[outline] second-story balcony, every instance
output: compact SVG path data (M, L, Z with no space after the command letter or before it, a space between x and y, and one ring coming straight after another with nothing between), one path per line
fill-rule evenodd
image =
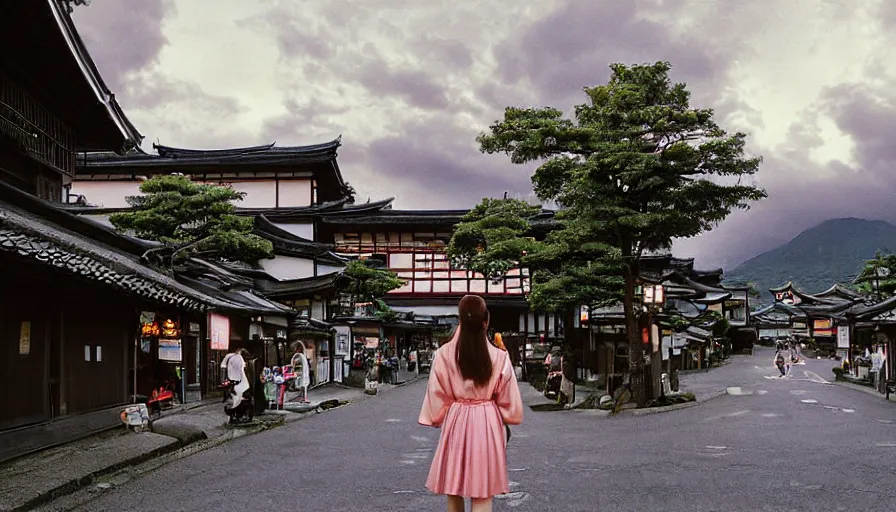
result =
M75 172L75 143L73 131L8 77L0 73L0 134L15 140L30 157L71 178Z

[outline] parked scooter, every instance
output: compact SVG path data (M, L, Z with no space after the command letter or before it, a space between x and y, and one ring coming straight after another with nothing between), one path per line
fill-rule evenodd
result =
M234 383L226 380L221 386L227 390L224 403L224 411L229 417L229 423L233 424L248 423L253 421L254 417L254 401L248 385L241 382Z

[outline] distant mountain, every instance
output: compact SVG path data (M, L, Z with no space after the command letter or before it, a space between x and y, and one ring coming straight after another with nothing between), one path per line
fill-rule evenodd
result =
M770 296L768 289L791 280L802 292L817 293L825 290L834 284L850 282L861 270L865 261L872 258L877 250L896 251L896 227L884 221L872 221L854 218L845 218L826 221L799 234L788 243L750 259L724 274L725 282L753 282L766 300Z

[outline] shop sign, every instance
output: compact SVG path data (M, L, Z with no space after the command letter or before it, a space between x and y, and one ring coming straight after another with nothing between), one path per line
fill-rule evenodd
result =
M225 351L229 350L230 326L229 317L213 313L210 313L208 317L209 327L210 348L213 350L221 350Z
M160 339L158 343L158 356L159 360L178 362L182 361L182 345L180 339Z
M200 332L200 324L195 322L190 322L189 325L189 332L194 334Z
M19 355L30 355L31 338L31 321L22 321L20 326L19 349Z
M850 343L849 330L847 326L843 326L837 329L837 349L849 349Z
M812 327L816 330L826 330L832 328L832 321L829 319L815 319Z

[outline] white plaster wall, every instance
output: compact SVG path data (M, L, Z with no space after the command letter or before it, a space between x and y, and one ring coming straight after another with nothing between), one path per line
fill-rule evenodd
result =
M274 225L294 235L310 240L314 240L314 227L312 223L275 223Z
M139 190L140 182L136 181L109 181L105 182L95 181L74 181L71 185L70 193L84 196L88 203L101 207L112 208L128 207L125 197L129 196L134 196L140 194Z
M287 256L277 256L272 259L264 259L259 262L262 268L271 276L279 280L288 280L305 278L314 276L314 260Z
M243 208L274 208L277 204L277 193L276 182L272 181L252 181L234 182L229 184L235 191L242 192L246 194L242 201L237 201L235 204Z
M228 182L224 180L209 180L208 184L231 186L234 190L247 193L244 199L236 203L241 207L266 208L273 208L278 206L278 186L279 188L279 207L294 207L309 206L311 202L311 180L303 179L278 181L270 180ZM125 197L139 194L140 181L76 181L72 182L71 193L85 196L89 203L104 207L115 208L128 206ZM313 231L307 238L312 239Z
M304 179L298 180L279 180L279 207L296 207L309 206L311 203L311 195L312 191L311 180Z
M335 273L343 270L346 267L339 266L335 266L320 264L318 264L317 269L317 275L322 276Z

